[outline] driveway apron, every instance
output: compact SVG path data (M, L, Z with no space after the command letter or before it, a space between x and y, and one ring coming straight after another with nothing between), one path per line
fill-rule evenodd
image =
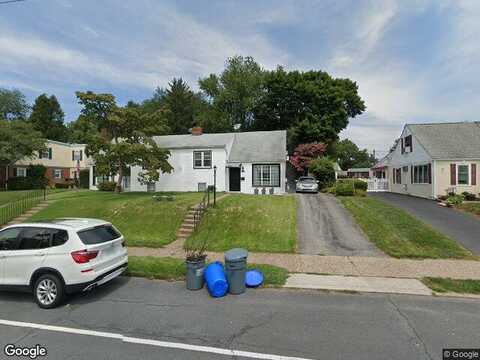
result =
M297 228L298 252L302 254L312 254L350 256L386 256L368 240L358 225L349 213L339 202L335 197L330 195L320 193L318 194L297 194L298 199L297 204Z
M404 210L448 236L470 250L476 255L480 255L480 220L473 215L465 213L449 208L442 207L435 201L401 194L387 193L372 193L370 196L378 198L392 205Z

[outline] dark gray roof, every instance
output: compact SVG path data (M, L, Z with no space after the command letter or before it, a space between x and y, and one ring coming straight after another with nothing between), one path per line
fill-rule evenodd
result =
M280 130L278 131L263 131L253 132L235 133L235 137L229 159L230 162L272 162L285 161L287 153L286 144L286 130Z
M229 162L272 162L285 161L286 157L286 130L280 130L278 131L266 131L250 132L228 133L193 135L177 135L155 136L154 141L161 147L168 149L177 149L186 148L197 149L220 148L226 148L229 153Z
M414 124L408 124L407 127L433 159L480 159L480 122L459 122L457 123Z

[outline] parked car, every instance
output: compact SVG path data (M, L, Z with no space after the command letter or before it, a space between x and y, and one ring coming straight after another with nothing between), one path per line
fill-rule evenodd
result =
M296 192L307 192L318 193L318 181L313 177L307 176L303 176L296 180Z
M61 304L67 294L90 290L113 279L123 273L127 267L128 259L124 239L120 232L111 224L102 220L77 218L65 218L39 222L26 223L9 226L0 231L0 288L32 291L37 304L42 308L53 308Z

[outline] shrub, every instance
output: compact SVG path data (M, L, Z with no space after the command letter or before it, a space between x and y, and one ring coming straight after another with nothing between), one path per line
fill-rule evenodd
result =
M355 189L355 193L354 196L361 197L366 197L367 193L365 190L361 190L361 189L359 190Z
M335 187L335 194L338 196L353 196L354 194L354 190L353 183L351 182L337 182L336 186Z
M105 181L97 185L98 190L103 191L115 191L116 186L116 182L112 181Z
M70 184L68 183L55 183L54 185L55 189L68 189L70 186Z
M463 192L462 195L463 195L465 200L470 201L475 201L477 199L475 194L467 192Z
M368 183L359 179L354 179L350 178L346 179L342 179L338 181L353 183L355 187L355 190L360 190L367 191L368 187Z
M79 181L80 188L83 188L88 189L89 187L89 176L90 172L89 169L82 169L84 170L80 170Z
M310 163L309 171L314 175L319 182L319 188L322 189L326 187L331 186L335 181L335 174L334 163L327 158L323 157L322 158L318 158L314 160Z
M48 184L48 180L45 176L46 171L46 167L42 165L29 165L26 170L27 176L25 177L14 177L8 179L8 190L20 190L41 189L45 188Z
M463 195L452 195L454 196L449 196L446 201L445 201L448 206L457 206L462 204L464 200L464 199Z

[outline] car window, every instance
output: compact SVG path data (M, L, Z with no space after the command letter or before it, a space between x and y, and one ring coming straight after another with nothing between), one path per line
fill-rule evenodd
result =
M110 225L103 225L91 229L83 230L78 232L78 235L83 243L87 245L97 244L110 241L119 238L121 235Z
M40 228L29 228L31 227L23 229L19 236L19 241L18 250L25 250L42 249L50 247L50 238L51 236L50 229Z
M66 230L58 229L50 229L50 230L52 237L52 242L51 246L53 247L56 246L60 246L64 244L65 244L68 239L68 233Z
M9 228L11 229L7 229L0 232L0 250L10 250L18 248L19 239L18 236L22 230L24 228Z

